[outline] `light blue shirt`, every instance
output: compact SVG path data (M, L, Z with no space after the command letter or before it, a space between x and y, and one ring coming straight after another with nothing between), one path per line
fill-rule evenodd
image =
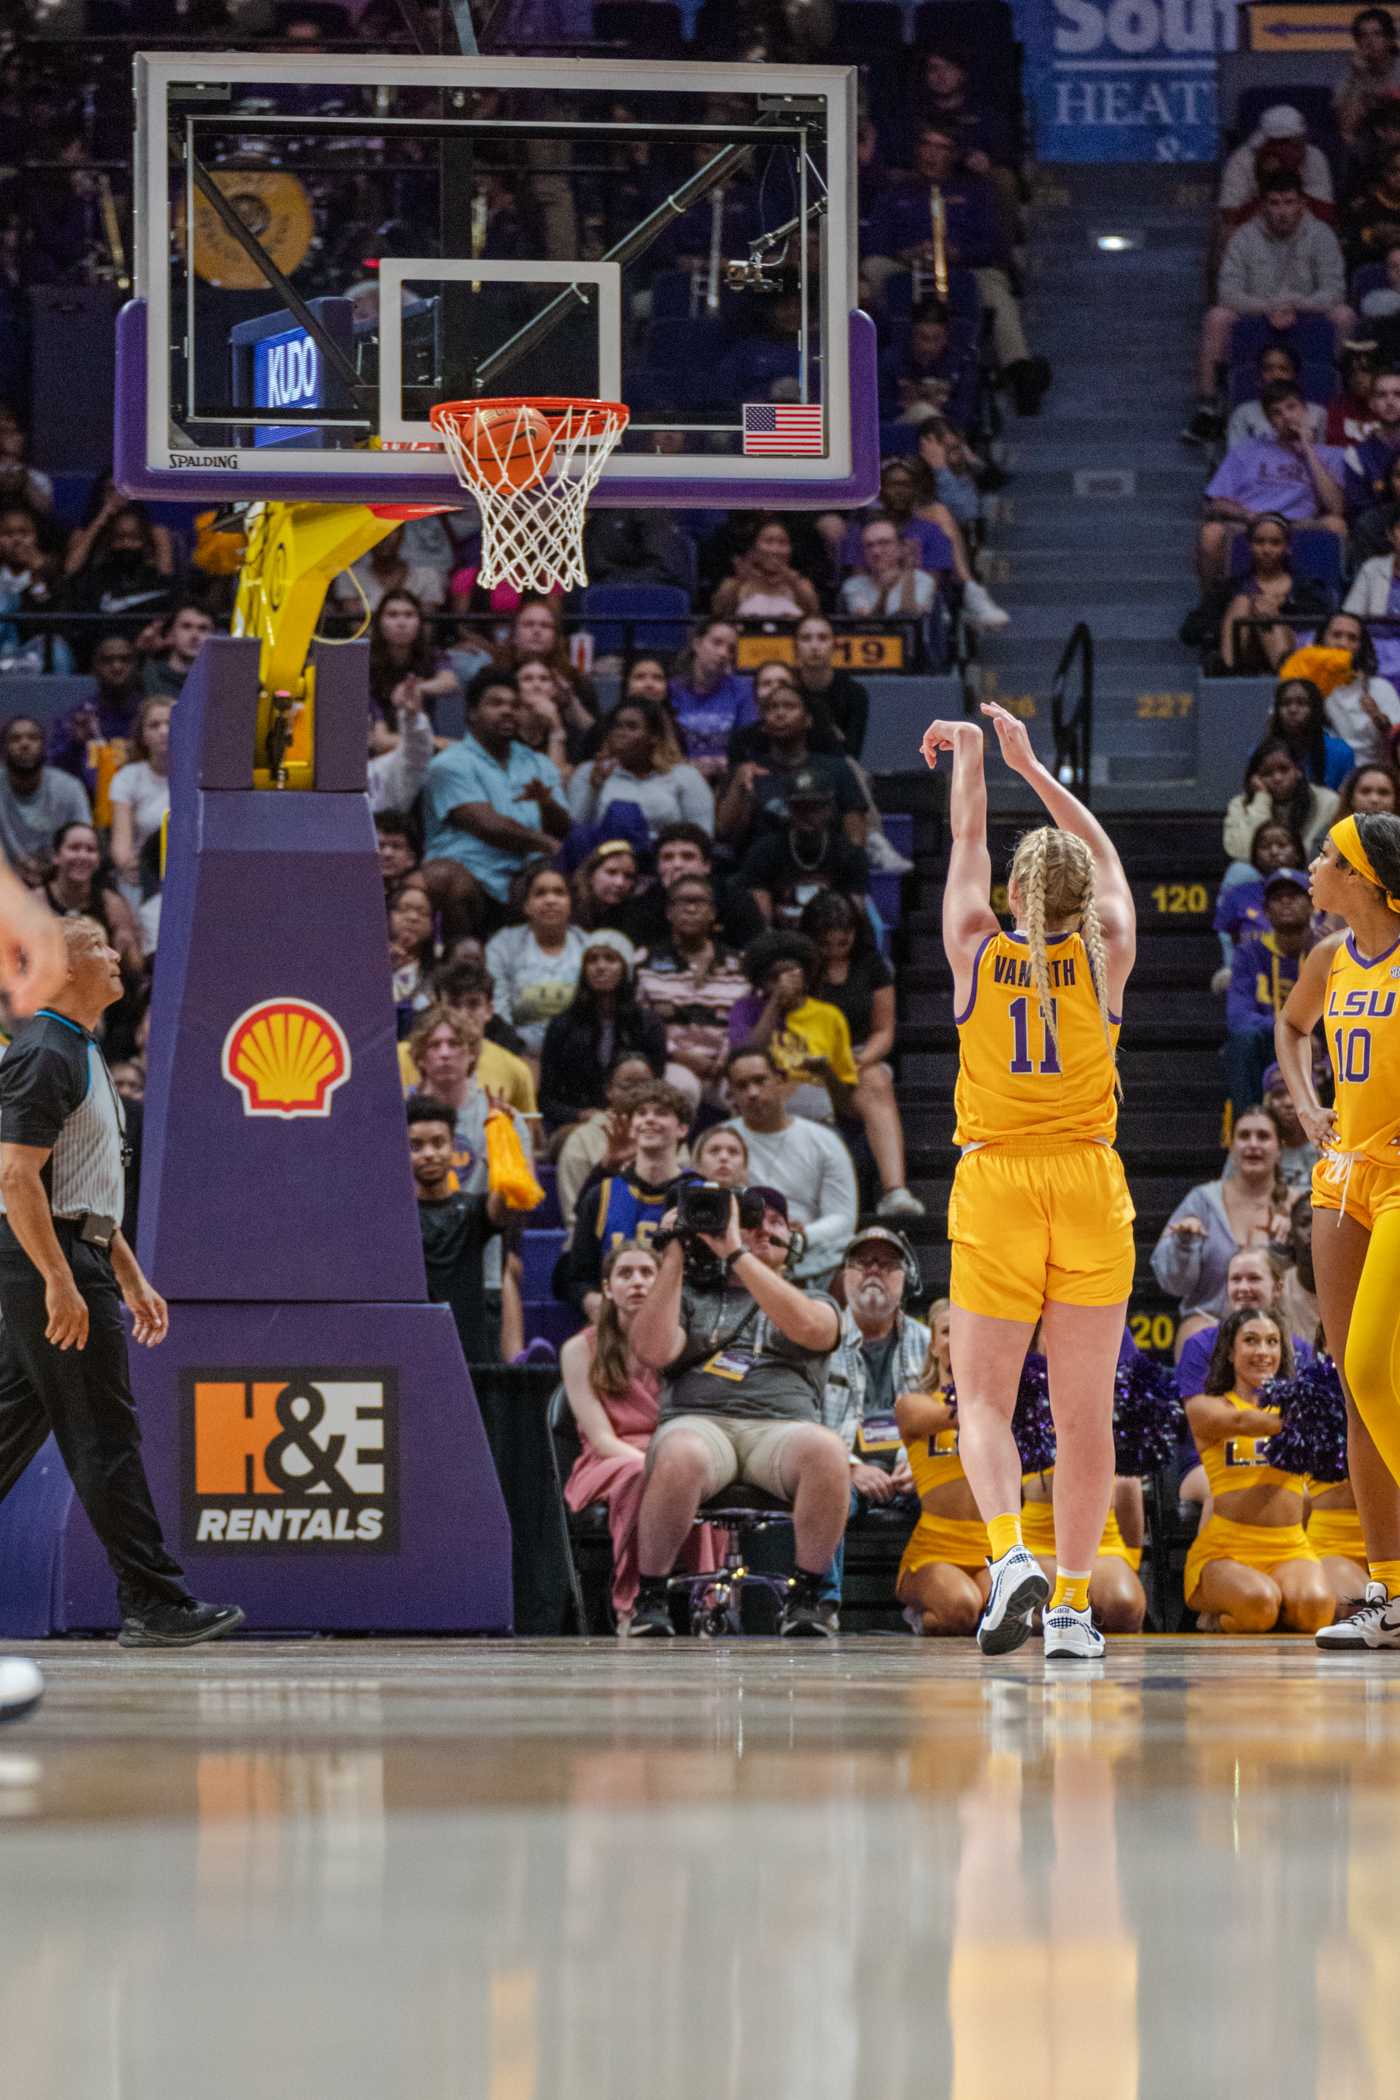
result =
M450 858L462 863L494 898L505 901L511 881L527 857L519 850L496 846L447 822L450 811L466 803L485 803L502 816L539 829L539 807L532 799L519 799L520 789L535 779L545 782L556 801L561 800L561 778L553 761L518 741L512 741L504 765L491 756L469 730L458 743L437 754L429 767L425 793L426 833L425 858Z

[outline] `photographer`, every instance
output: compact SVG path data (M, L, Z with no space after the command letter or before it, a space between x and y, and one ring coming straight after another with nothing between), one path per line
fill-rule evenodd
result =
M630 1630L632 1636L669 1637L668 1577L702 1502L736 1481L765 1490L793 1505L797 1572L779 1624L783 1636L824 1637L836 1631L834 1615L823 1602L824 1577L844 1533L850 1488L846 1447L819 1421L828 1361L840 1338L840 1313L833 1298L793 1285L783 1274L794 1246L784 1197L774 1189L748 1189L746 1206L762 1197L762 1219L741 1224L740 1199L703 1184L683 1190L679 1210L663 1219L664 1252L657 1284L635 1317L630 1340L638 1358L664 1374L660 1425L651 1445L639 1521L640 1592Z

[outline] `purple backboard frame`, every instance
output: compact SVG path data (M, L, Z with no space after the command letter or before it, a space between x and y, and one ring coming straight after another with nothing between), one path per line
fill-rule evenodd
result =
M251 475L210 465L155 469L149 465L146 419L147 305L139 298L123 306L117 321L114 478L131 498L208 503L269 500L362 504L417 502L460 508L465 500L459 483L445 464L440 474L418 472L399 481L356 474L346 453L346 472L278 471L270 460ZM591 507L714 509L734 508L795 509L852 509L874 500L879 485L879 422L876 331L872 319L858 308L849 315L851 473L836 478L782 480L744 471L741 460L729 479L666 478L610 482L605 476L590 500ZM217 453L188 454L192 460L215 460Z

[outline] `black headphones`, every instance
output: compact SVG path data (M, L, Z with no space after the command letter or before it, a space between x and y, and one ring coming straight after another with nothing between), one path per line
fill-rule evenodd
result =
M926 1289L917 1255L912 1245L902 1232L881 1222L878 1228L879 1233L894 1244L900 1256L904 1274L904 1287L900 1308L906 1312L913 1310L925 1297ZM848 1245L847 1257L851 1247L861 1244L863 1238L873 1236L875 1228L865 1235L857 1234Z

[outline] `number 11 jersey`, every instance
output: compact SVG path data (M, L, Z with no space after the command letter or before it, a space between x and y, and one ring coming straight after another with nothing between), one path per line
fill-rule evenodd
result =
M960 1046L960 1067L955 1096L957 1145L1038 1143L1047 1140L1112 1143L1117 1129L1114 1058L1105 1036L1087 950L1079 932L1047 936L1048 967L1059 1049L1042 1019L1027 936L1000 931L985 938L974 959L971 991L964 1009L956 1015ZM1116 1048L1121 1017L1111 1014L1111 1037Z

